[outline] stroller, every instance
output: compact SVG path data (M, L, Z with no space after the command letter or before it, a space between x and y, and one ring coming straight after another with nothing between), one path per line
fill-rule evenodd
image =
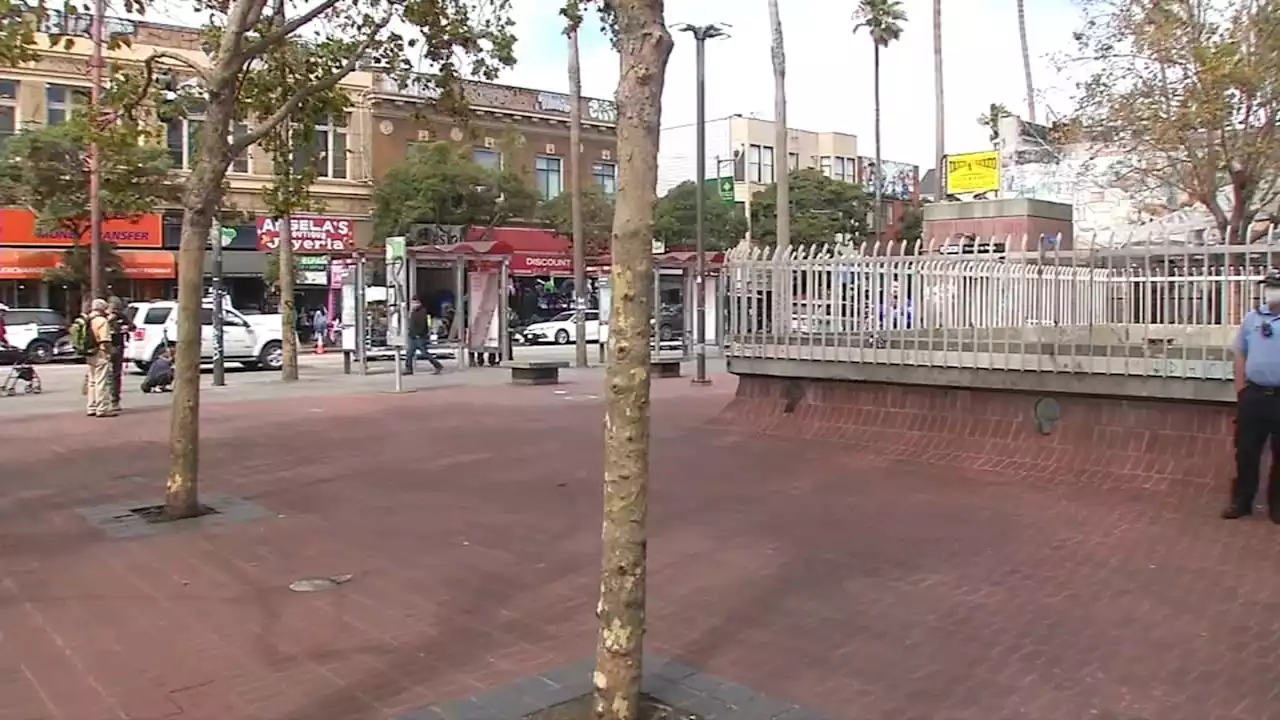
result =
M9 369L9 373L0 387L0 396L13 396L18 394L20 385L22 394L38 394L42 392L42 386L40 378L30 360L29 356L24 352L20 352Z

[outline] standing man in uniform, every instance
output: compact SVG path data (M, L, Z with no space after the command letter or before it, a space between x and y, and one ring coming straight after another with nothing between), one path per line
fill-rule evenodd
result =
M1245 316L1234 344L1234 375L1237 394L1236 443L1236 476L1233 482L1231 502L1221 513L1222 518L1232 520L1251 515L1259 484L1262 452L1270 439L1272 459L1267 492L1270 520L1280 525L1280 270L1270 270L1263 281L1263 303Z
M123 373L124 349L128 336L132 332L133 327L124 314L124 303L118 296L111 296L108 300L108 310L107 317L111 327L110 384L109 391L112 406L117 412L120 408Z

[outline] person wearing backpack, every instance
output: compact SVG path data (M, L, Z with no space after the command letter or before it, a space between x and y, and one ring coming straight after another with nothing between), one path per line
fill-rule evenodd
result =
M106 313L108 306L106 301L100 298L92 300L86 312L73 323L70 332L73 346L86 360L86 415L93 417L115 417L119 409L112 403L110 393L111 325Z

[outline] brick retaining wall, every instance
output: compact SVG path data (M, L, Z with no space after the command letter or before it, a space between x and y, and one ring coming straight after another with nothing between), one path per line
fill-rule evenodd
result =
M715 422L720 425L747 429L773 435L847 443L873 455L907 458L1018 477L1051 481L1066 477L1094 485L1195 494L1214 501L1223 500L1233 471L1232 443L1233 409L1227 405L1038 394L1020 391L996 391L741 375L736 397ZM1043 397L1052 397L1060 406L1060 420L1042 435L1036 421L1035 405Z

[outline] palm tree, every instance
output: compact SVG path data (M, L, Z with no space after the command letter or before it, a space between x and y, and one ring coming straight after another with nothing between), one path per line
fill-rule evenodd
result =
M1003 104L997 103L991 103L987 112L977 118L977 123L989 130L989 136L992 143L996 145L999 139L999 127L1001 119L1005 117L1011 117L1012 113Z
M1036 123L1036 115L1029 47L1027 36L1025 8L1024 0L1016 0L1016 4L1024 74L1028 115L1028 122Z
M789 189L790 158L786 112L785 57L781 20L777 0L769 0L768 5L771 24L772 37L771 54L774 74L775 108L775 156L774 165L777 208L790 208ZM779 211L777 215L777 225L776 230L777 246L780 250L788 248L790 241L790 211Z
M861 0L854 18L858 21L853 32L865 29L873 41L875 166L874 189L874 229L878 241L882 232L882 222L881 141L880 64L880 50L901 37L903 31L902 24L908 19L900 0Z
M940 200L945 196L945 115L942 42L942 0L933 0L933 29L935 88L935 144L937 189L934 197Z
M561 12L566 20L566 30L569 46L569 62L568 69L570 92L570 181L574 276L575 335L576 339L575 358L577 367L588 367L585 325L586 291L585 266L585 242L583 228L581 163L581 107L582 103L579 43L579 31L582 21L582 9L575 1L567 4Z

